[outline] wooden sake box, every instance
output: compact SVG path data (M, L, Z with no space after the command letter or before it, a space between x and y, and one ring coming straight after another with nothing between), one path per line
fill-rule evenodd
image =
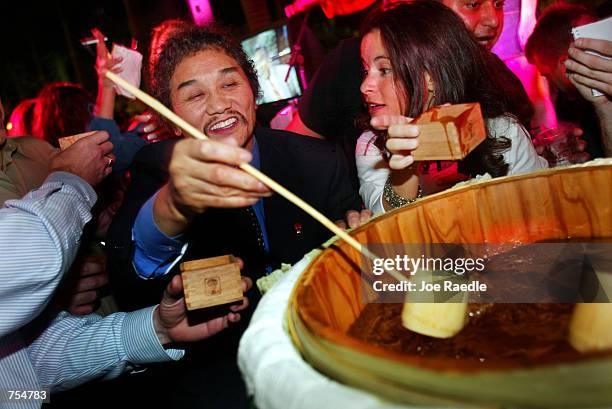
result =
M74 135L63 137L58 139L59 146L62 151L68 148L73 144L82 138L90 136L96 133L98 131L88 131L90 132L86 132Z
M415 161L438 160L460 160L466 156L486 138L486 130L479 103L461 104L435 107L427 111L412 122L420 127L419 147L411 152Z
M215 257L185 262L180 265L186 303L188 310L193 310L237 302L242 300L243 294L239 264L233 255L229 255Z

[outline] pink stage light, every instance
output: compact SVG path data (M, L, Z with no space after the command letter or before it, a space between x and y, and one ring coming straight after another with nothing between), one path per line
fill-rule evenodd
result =
M533 30L536 24L536 16L537 0L522 0L521 2L520 21L518 30L519 42L523 50L527 41Z
M287 5L285 8L285 15L289 18L294 15L305 11L313 6L320 5L326 17L330 19L337 15L346 15L361 11L370 6L376 1L374 0L296 0L291 4Z
M534 122L534 128L548 129L555 128L557 123L554 105L551 100L546 80L540 75L535 66L528 63L524 53L524 44L534 28L536 21L535 11L536 13L537 0L506 0L504 4L504 29L499 40L493 49L494 53L498 55L521 81L535 109Z
M284 10L286 15L288 19L289 18L296 14L303 12L309 8L321 3L321 0L297 0L292 4L287 5Z
M209 0L187 0L188 5L189 5L194 22L198 25L204 25L210 23L214 21L214 17L211 5Z

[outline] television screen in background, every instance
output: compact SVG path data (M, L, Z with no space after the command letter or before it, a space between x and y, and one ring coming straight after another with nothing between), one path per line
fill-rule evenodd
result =
M293 66L286 83L285 78L289 65L291 50L288 39L287 26L267 30L242 41L242 45L247 54L253 61L258 74L258 78L262 95L257 101L258 104L263 104L301 96L301 91L295 68Z

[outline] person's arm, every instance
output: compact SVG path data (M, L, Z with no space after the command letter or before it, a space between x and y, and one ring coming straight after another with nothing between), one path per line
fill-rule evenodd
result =
M250 161L251 157L248 151L221 143L200 141L189 139L177 142L174 146L169 167L169 181L151 197L137 210L131 231L133 246L132 264L138 275L143 278L154 278L164 275L180 260L186 249L185 239L182 235L196 215L203 212L209 207L241 207L251 205L261 197L269 194L260 182L229 164L237 164ZM134 177L140 177L141 171L134 171Z
M223 208L231 208L251 206L262 197L270 196L272 191L252 176L236 167L241 164L248 163L253 159L251 153L236 146L236 141L230 138L226 141L201 141L189 138L176 142L169 167L170 180L159 190L153 205L154 219L161 232L170 237L175 237L185 232L195 216L204 212L210 207Z
M137 132L127 132L122 134L114 120L114 109L116 93L113 82L106 77L106 72L110 71L117 74L121 72L120 65L122 57L112 58L109 53L104 41L104 36L99 30L95 29L91 31L98 41L96 47L97 52L96 65L96 70L98 78L98 91L94 113L95 115L88 127L89 130L103 130L109 133L111 142L114 146L114 153L116 157L116 162L113 170L120 173L128 169L135 155L146 143L146 142L139 138Z
M174 237L170 237L160 231L154 219L153 212L153 204L156 198L155 194L145 203L138 213L133 229L134 253L133 264L136 271L142 278L151 278L158 277L165 274L170 271L175 264L179 261L184 254L187 246L182 235Z
M111 171L108 154L113 150L106 133L100 132L78 141L69 148L53 155L50 162L51 174L40 188L33 190L20 200L8 200L0 213L0 313L0 336L25 324L38 314L47 303L74 258L79 245L83 226L91 219L90 210L97 198L90 185L95 186Z
M565 62L569 79L584 98L592 103L600 122L602 143L606 156L612 156L612 100L612 45L612 41L583 38L575 41L568 51L569 57ZM608 60L584 51L591 50L609 58ZM602 96L593 96L591 89L596 89L602 92Z
M72 388L91 380L99 378L107 380L117 377L124 371L132 368L136 365L154 362L160 362L180 359L184 352L180 350L165 350L156 335L153 320L153 314L156 307L149 308L129 313L114 313L104 318L98 315L74 316L64 312L60 313L42 333L27 349L42 387L55 392Z
M509 166L507 175L512 175L522 173L529 172L548 167L548 162L543 157L539 156L526 129L514 119L506 117L501 117L490 121L488 125L489 131L493 137L504 136L511 140L511 145L509 149L503 153L504 159Z
M232 323L240 320L240 311L248 307L248 299L244 297L241 305L233 305L226 315L196 324L190 323L187 319L181 276L176 276L167 286L159 305L128 313L115 313L103 318L95 314L77 317L63 312L29 345L28 352L41 386L54 392L69 389L96 378L111 379L135 365L181 359L184 350L169 348L177 343L194 342L210 337L225 329ZM248 278L242 278L243 292L248 291L252 284Z
M370 132L361 135L357 141L356 150L356 165L360 185L359 192L366 208L372 210L374 214L384 213L383 200L383 188L389 174L389 169L387 164L383 157L382 153L374 143L376 136Z
M122 133L114 120L97 116L92 119L87 130L96 131L106 131L110 136L110 141L113 145L113 153L116 158L115 164L113 166L113 171L120 173L128 170L135 156L141 148L146 145L146 141L140 138L137 130L129 131Z
M418 138L420 131L419 126L410 124L411 118L400 116L392 116L385 115L372 118L371 124L375 129L382 130L387 130L388 137L385 146L390 153L390 157L388 165L390 169L389 179L384 183L389 186L394 195L401 199L410 200L417 198L420 192L419 185L420 182L416 167L411 165L415 162L410 152L418 147ZM383 195L382 203L385 210L392 210L395 206L385 199L385 195Z
M405 199L412 200L420 197L419 182L419 176L415 168L409 167L402 169L398 169L391 172L389 179L386 183L390 184L391 188L400 198ZM397 207L393 203L386 199L383 194L383 206L385 211L392 210Z
M17 329L33 319L45 306L74 259L79 246L83 227L91 218L90 210L96 200L95 191L84 181L75 175L63 172L57 172L50 175L41 187L28 193L22 200L9 200L0 211L0 247L2 251L0 255L1 272L0 287L0 337Z
M98 90L94 112L96 116L109 119L113 119L114 113L114 107L116 94L113 82L105 77L106 72L110 70L115 73L119 73L122 71L118 66L122 59L121 57L117 58L112 58L109 53L104 40L104 36L98 29L93 29L92 33L98 41L96 47L97 53L95 66L98 77Z

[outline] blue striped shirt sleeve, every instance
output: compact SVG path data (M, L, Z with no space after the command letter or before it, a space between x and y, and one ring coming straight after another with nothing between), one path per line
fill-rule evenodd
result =
M41 187L30 192L21 199L7 201L4 208L0 209L0 279L0 337L12 332L29 322L40 313L49 300L63 276L73 261L79 246L81 234L84 226L91 218L90 210L96 200L95 191L83 180L77 176L66 172L57 172L50 175Z
M138 364L176 360L183 356L184 351L175 349L163 349L154 330L153 317L155 306L133 312L112 314L104 318L95 314L84 316L74 316L64 312L60 313L43 332L28 346L28 352L41 386L56 391L69 389L96 378L111 379Z

